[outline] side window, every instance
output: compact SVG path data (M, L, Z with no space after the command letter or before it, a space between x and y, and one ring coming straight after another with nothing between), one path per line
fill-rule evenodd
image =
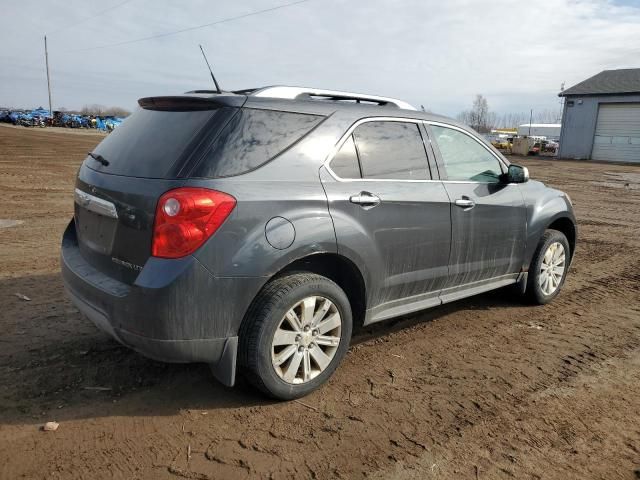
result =
M364 123L356 128L354 132L354 137L357 147L363 179L371 179L427 180L431 178L425 149L418 125L414 123L387 121L373 121Z
M228 123L205 153L207 159L197 167L193 175L199 177L220 178L242 174L262 166L281 153L312 130L324 117L313 115L246 108L242 108Z
M446 171L449 180L486 182L492 183L499 181L499 177L502 173L500 162L482 145L471 137L457 130L445 127L430 125L439 148Z
M361 178L361 174L355 144L351 134L331 161L330 166L331 168L339 177L347 179Z

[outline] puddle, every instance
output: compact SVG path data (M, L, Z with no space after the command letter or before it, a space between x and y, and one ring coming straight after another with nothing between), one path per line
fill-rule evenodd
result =
M20 225L24 223L25 222L21 220L1 219L0 220L0 229L14 227Z

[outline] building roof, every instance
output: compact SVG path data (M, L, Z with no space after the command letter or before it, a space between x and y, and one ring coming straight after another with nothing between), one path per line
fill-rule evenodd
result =
M591 77L560 93L559 96L583 95L604 95L619 94L640 93L640 68L627 69L605 70Z

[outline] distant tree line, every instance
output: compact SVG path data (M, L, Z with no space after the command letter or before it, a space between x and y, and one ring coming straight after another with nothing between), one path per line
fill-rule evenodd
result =
M63 107L54 108L54 111L58 111L70 114L89 115L104 117L105 116L126 117L132 113L128 110L117 106L108 107L98 104L84 105L81 110L74 109L70 109ZM31 108L27 109L21 108L0 106L0 111L20 111L31 110ZM40 106L41 110L44 107Z
M131 112L123 108L117 107L106 107L102 105L96 104L86 105L81 109L80 114L84 115L107 116L113 116L124 117L129 116Z
M522 124L529 123L530 117L530 112L497 114L498 113L490 111L487 99L483 95L477 94L474 100L471 109L464 111L457 115L457 120L471 127L480 133L488 133L495 128L514 128ZM533 123L559 123L561 116L561 109L553 110L545 109L547 110L533 112Z
M119 107L107 107L103 105L97 104L93 104L89 105L84 105L81 110L71 110L61 107L55 110L68 113L73 113L83 115L90 115L103 117L104 116L127 117L131 112L123 108Z

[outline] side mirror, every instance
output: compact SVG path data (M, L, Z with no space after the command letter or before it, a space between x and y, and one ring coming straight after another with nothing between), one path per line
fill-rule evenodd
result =
M504 175L506 183L526 183L529 179L529 172L527 168L516 164L510 164L508 168L508 172Z

